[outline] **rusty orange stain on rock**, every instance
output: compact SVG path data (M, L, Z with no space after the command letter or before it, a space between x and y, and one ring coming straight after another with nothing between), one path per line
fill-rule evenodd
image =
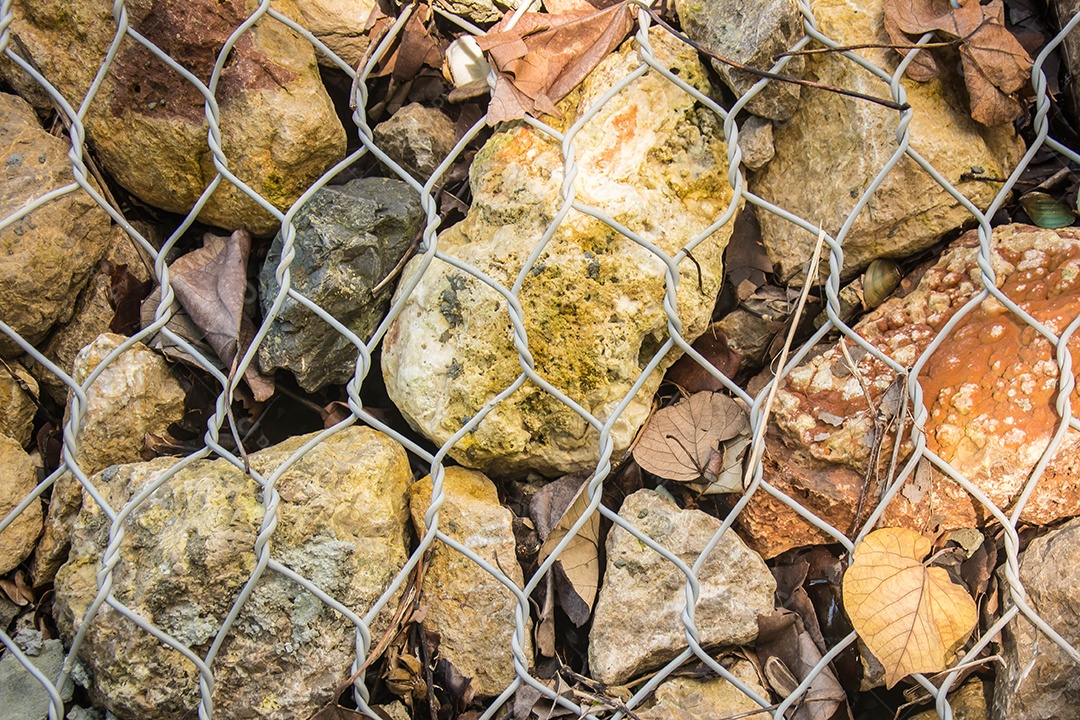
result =
M966 315L924 365L918 378L929 415L924 426L928 446L1007 512L1020 493L1061 421L1056 412L1058 370L1053 345L991 295ZM839 341L793 371L777 396L774 417L778 430L773 471L765 478L843 531L854 513L836 509L857 503L873 447L875 412L868 406L866 394L877 408L896 376L889 367L844 339L864 383L848 371ZM1001 293L1055 333L1061 333L1080 311L1080 227L1054 231L1012 224L994 229L991 261ZM895 361L910 368L954 315L983 289L975 230L958 239L905 298L892 298L856 325L854 331ZM886 512L884 522L924 531L982 525L991 514L948 476L935 469L927 492L896 495ZM1070 431L1024 509L1020 519L1041 525L1080 514L1080 434ZM780 523L786 532L776 533L779 502L756 496L744 512L743 524L766 557L821 538L790 511L793 521ZM806 474L824 474L838 485L826 502L816 502ZM884 474L892 448L890 437L881 446L879 469ZM1068 346L1074 357L1080 356L1080 338L1071 339ZM901 448L901 461L911 453L909 440ZM769 520L756 533L756 515ZM1080 407L1080 393L1073 392L1074 406Z

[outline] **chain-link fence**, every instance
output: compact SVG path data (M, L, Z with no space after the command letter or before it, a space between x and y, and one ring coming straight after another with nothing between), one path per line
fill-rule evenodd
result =
M71 367L61 367L42 348L44 331L24 337L14 330L15 319L0 318L0 328L10 341L4 355L6 368L39 366L35 374L51 376L62 394L69 393L66 418L57 424L58 465L0 521L0 535L50 501L49 513L55 513L64 481L84 506L98 506L97 526L85 532L97 532L103 546L93 565L91 592L83 607L67 610L73 624L63 651L67 654L59 675L45 674L14 639L14 626L0 628L5 653L19 661L48 692L50 718L63 718L73 678L85 682L81 659L91 628L107 614L131 621L148 644L170 648L190 674L178 679L190 683L185 696L193 701L172 716L215 717L222 692L236 692L235 677L225 690L214 693L222 679L219 653L237 629L257 589L275 577L317 601L317 613L327 609L355 630L355 656L350 667L321 668L324 702L336 685L352 674L355 706L370 713L372 655L386 651L380 642L397 612L415 597L417 580L434 547L459 553L509 589L515 599L514 627L510 640L514 680L478 706L481 718L503 717L514 711L514 697L525 685L551 700L557 710L584 717L630 717L673 673L688 662L700 662L747 694L761 708L761 717L789 718L803 703L808 689L839 655L858 643L854 631L841 638L785 693L772 686L777 703L761 687L751 687L721 662L710 640L699 632L694 607L702 591L699 575L718 543L742 520L757 498L772 497L769 514L778 529L786 509L805 520L808 543L835 544L850 556L898 503L915 502L905 490L924 481L931 468L963 490L961 494L987 526L999 526L1004 558L997 614L992 612L964 656L977 659L1000 641L1000 632L1021 614L1065 653L1062 657L1080 664L1080 653L1027 603L1018 554L1026 540L1021 537L1026 503L1046 481L1042 476L1079 425L1070 412L1074 377L1069 342L1079 317L1059 315L1053 321L1040 320L996 281L1001 272L1000 254L994 245L996 219L1007 208L1025 174L1038 162L1069 169L1080 157L1051 133L1052 78L1047 77L1047 59L1061 57L1060 46L1080 21L1080 14L1044 43L1031 70L1031 139L1002 169L1005 177L988 167L968 167L971 175L985 177L963 178L936 165L918 149L920 104L909 100L909 84L900 82L906 70L929 52L910 53L889 63L867 60L893 52L882 47L844 47L854 43L840 42L818 28L821 7L801 1L802 35L770 69L773 77L761 77L728 108L703 89L685 69L667 65L682 42L658 26L659 14L645 7L628 6L634 23L629 63L621 75L610 70L607 86L582 92L583 102L570 124L554 126L530 117L516 127L520 153L546 146L558 153L559 163L548 176L551 216L542 215L536 242L523 251L514 248L513 268L501 273L475 260L463 243L441 243L454 168L470 157L487 132L486 118L461 116L455 144L429 176L419 179L391 157L374 137L371 106L379 104L379 114L395 103L386 96L387 66L417 13L433 13L427 20L482 38L484 29L436 6L407 5L383 22L354 35L371 37L360 62L343 59L327 46L333 43L313 33L297 17L267 0L241 13L225 35L205 41L215 46L213 62L196 67L158 47L168 46L160 27L184 27L157 22L144 4L115 2L102 56L78 78L79 96L66 95L53 73L59 65L34 56L44 40L33 40L18 32L19 22L48 28L48 8L19 8L17 2L5 2L0 10L0 39L8 64L8 82L54 122L54 137L71 138L68 154L71 178L45 192L31 187L26 200L0 222L0 229L32 234L34 215L73 196L87 196L128 236L152 270L153 284L161 288L147 321L129 331L121 344L101 348L94 367L73 378ZM607 705L592 695L557 692L537 676L532 634L538 608L532 599L574 539L598 516L622 529L677 567L685 577L685 608L680 616L685 630L684 650L665 660L656 672L630 686L628 694ZM423 528L406 550L389 583L361 605L324 584L325 573L277 553L283 534L295 532L284 515L279 481L319 447L351 425L363 424L389 435L407 451L414 470L432 475L430 498L424 503ZM637 433L643 419L640 397L647 394L646 411L664 371L676 355L686 354L749 409L749 437L742 492L725 496L732 500L708 544L690 561L658 543L602 498L613 478L626 464L627 441ZM1012 315L1045 341L1054 416L1031 469L1010 494L1007 508L994 505L994 495L951 463L941 444L929 443L925 431L934 399L926 394L927 383L938 389L943 381L924 371L927 361L954 341L954 330L993 302L995 317ZM559 406L579 427L571 433L587 439L576 457L578 465L588 465L585 493L589 502L562 539L541 556L535 570L521 581L504 556L493 561L443 526L445 462L454 447L464 462L489 469L492 475L525 478L533 468L551 476L561 469L547 459L530 468L528 459L507 459L499 473L499 458L470 462L465 448L489 416L523 411L510 399L523 387ZM114 572L132 553L148 552L130 538L145 537L134 525L178 477L202 459L222 458L253 481L258 507L247 508L258 525L253 543L233 550L247 558L242 581L226 586L239 588L227 599L227 612L210 620L212 625L198 641L173 635L127 605L114 588ZM551 339L529 316L534 308L521 299L532 279L542 276L553 240L564 224L589 222L588 233L619 239L623 247L651 258L651 271L662 288L663 329L643 350L633 376L623 378L617 398L590 402L580 384L572 386L555 379L551 357L574 351L572 347L548 348ZM880 190L897 173L928 178L954 200L962 216L926 243L962 226L975 227L977 243L968 243L968 258L977 270L953 269L979 281L913 354L889 355L879 333L871 339L854 330L852 316L842 307L843 287L873 258L864 249L851 250L849 237L861 232L860 219L885 211L879 206ZM363 337L294 287L299 219L320 190L362 174L382 174L406 183L421 220L415 229L416 255L406 269L397 268L402 280L385 317ZM843 98L854 106L875 108L895 136L890 149L882 153L854 146L846 157L864 166L853 176L851 165L813 166L812 163L780 170L806 187L835 184L849 192L850 203L843 207L787 207L749 189L740 145L742 111L764 93L785 82L774 75L790 72L792 64L816 56L798 54L801 50L831 49L830 61L842 68L831 77L818 77L820 85L841 84L844 73L859 75L868 93L886 101L892 108L862 98ZM457 419L434 446L365 398L380 396L379 363L388 363L386 344L406 342L400 338L410 325L423 322L410 314L424 276L452 269L461 284L453 289L464 296L467 291L484 295L498 309L495 324L506 323L503 339L514 348L518 368L495 378L476 403L475 413ZM606 110L621 91L648 80L665 92L675 92L684 112L711 114L695 127L713 129L717 141L724 140L726 188L694 188L692 179L678 190L705 208L693 216L708 220L690 230L681 227L652 228L636 217L636 227L606 207L585 189L603 163L582 149L584 135L608 133ZM270 187L251 167L249 148L237 144L236 109L225 107L237 85L288 82L283 75L266 81L256 67L251 78L241 77L229 54L262 46L254 28L274 25L278 33L295 33L297 42L311 44L324 67L323 78L344 77L351 81L349 146L356 149L310 178L294 167L302 186L283 207L280 196L261 196L252 186ZM762 226L779 223L780 234L803 238L794 243L804 250L776 263L785 280L798 276L823 278L824 316L806 338L810 314L793 295L785 297L789 316L797 304L805 317L786 323L769 353L776 375L767 384L734 383L690 343L705 330L700 318L692 323L693 338L685 332L687 293L711 291L710 310L722 279L708 269L711 238L730 231L742 207L753 208ZM837 345L856 375L873 365L876 376L858 396L865 396L873 411L862 429L868 437L861 467L877 467L877 453L892 459L890 478L879 480L846 515L823 512L806 494L792 491L776 472L769 473L766 431L783 402L807 402L803 412L814 415L816 399L801 389L783 399L778 391L789 375L821 355L818 344L838 335L848 340ZM200 366L196 372L211 389L200 435L186 445L155 438L159 453L152 479L128 495L104 487L102 478L114 469L95 475L86 465L82 432L92 398L90 388L138 342L160 348L162 339ZM245 441L249 446L277 444L271 432L258 442L261 421L235 418L247 370L259 366L259 352L286 305L300 305L320 319L321 334L343 336L353 352L344 400L325 413L327 429L265 462L247 455ZM234 361L223 362L172 325L178 291L170 264L188 242L199 217L209 226L227 226L229 218L256 218L240 222L260 235L270 235L280 225L276 264L259 293L249 284L240 292L265 303L260 322ZM206 120L202 164L213 180L196 188L193 202L168 198L184 194L170 185L176 179L161 173L155 197L145 202L180 215L157 214L167 231L155 238L149 224L128 222L132 212L154 215L153 209L137 201L117 202L94 162L101 162L108 172L129 178L139 173L137 147L132 158L117 147L129 141L119 129L105 139L100 118L119 104L143 100L152 111L196 93ZM124 76L119 83L109 73L128 72L130 66L113 66L123 53L141 53L146 62L167 65L170 81L151 88L149 80ZM942 719L953 716L947 699L951 687L970 669L962 667L934 679L915 674L915 681L936 700L936 709ZM896 252L878 243L879 254L934 263L930 247ZM905 410L879 411L889 386L902 391ZM433 301L452 328L456 296ZM270 704L248 707L234 717L275 716ZM414 363L409 381L426 388L424 364ZM482 376L494 367L456 367L457 375ZM263 628L266 644L285 643L273 628ZM648 313L648 307L608 308L628 315ZM801 339L790 347L782 347L789 326ZM523 6L502 30L510 30L528 8ZM282 133L303 132L302 123L280 127ZM668 210L654 212L660 225L673 217ZM166 666L144 668L147 675L170 672ZM119 657L128 652L120 640L110 650ZM232 186L229 202L220 202L219 190ZM510 182L506 167L496 167L500 182ZM933 48L934 33L926 33L919 42ZM246 671L273 675L274 668L261 666ZM634 618L627 618L625 634L634 636ZM522 155L521 164L539 163L535 155ZM985 199L971 200L974 181ZM280 161L280 158L255 158L255 165ZM838 144L849 128L835 126ZM852 518L850 527L840 527L836 518ZM176 541L159 528L162 544ZM963 381L979 386L983 377L963 378ZM506 215L499 222L512 227L516 219ZM94 15L91 5L71 12ZM199 35L198 22L186 27L187 32ZM831 93L829 89L804 89L804 93ZM421 698L418 717L429 711ZM582 266L587 276L599 263ZM483 210L492 214L501 212L491 204ZM961 502L946 492L944 502ZM304 394L286 387L278 393ZM231 13L242 3L226 3ZM420 403L434 402L431 395L420 398ZM415 77L422 77L419 66L411 69ZM779 134L801 120L798 115ZM473 172L475 184L487 182ZM810 158L811 146L799 151ZM420 411L405 412L415 420ZM239 111L257 113L257 106ZM228 673L237 672L230 659Z

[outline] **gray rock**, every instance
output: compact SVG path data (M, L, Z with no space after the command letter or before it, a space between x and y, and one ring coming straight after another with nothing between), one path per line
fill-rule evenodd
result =
M40 630L27 628L21 628L12 639L19 648L27 655L33 657L40 655L43 649L43 636Z
M78 189L42 206L0 231L0 318L30 343L40 342L54 324L70 319L76 298L105 249L110 227L109 217L84 190ZM7 217L42 195L74 182L68 154L70 143L43 130L34 111L24 100L12 95L0 94L0 141L5 149L0 156L0 217ZM23 353L22 349L5 334L0 333L0 357L12 358Z
M4 518L32 492L37 484L37 471L29 456L18 442L5 435L0 435L0 511L0 518ZM42 502L37 498L20 515L0 533L0 575L10 572L29 556L42 530Z
M372 291L400 261L423 225L423 215L418 196L403 181L380 178L351 180L347 185L326 187L315 194L296 216L295 258L290 266L292 289L306 296L353 331L363 342L369 339L388 309L392 287L375 296ZM353 377L358 349L295 299L287 298L259 350L259 363L265 373L282 367L291 371L305 390L314 391L328 384L343 384ZM283 242L279 232L260 272L260 295L264 313L268 313L280 288L275 275Z
M686 648L685 630L680 616L685 605L685 575L672 564L620 526L615 526L608 536L606 568L595 609L589 644L589 662L594 678L608 684L618 684L662 665ZM697 576L700 583L700 595L694 613L702 644L727 646L751 643L758 635L757 615L771 612L776 584L764 561L729 528L709 556ZM691 566L721 525L721 521L699 510L683 510L659 493L645 489L626 497L618 515Z
M8 599L6 596L0 595L0 628L7 628L10 624L20 612L20 607Z
M775 154L773 135L773 124L767 120L754 116L748 119L740 128L738 139L738 144L742 154L742 164L751 171L759 170L771 161Z
M1022 718L1026 720L1055 720L1080 717L1080 667L1052 641L1041 633L1020 613L1002 631L1002 653L1005 659L1005 669L997 673L991 716L995 720ZM1080 647L1080 609L1076 601L1080 588L1080 565L1076 562L1080 549L1080 519L1074 519L1030 543L1020 558L1020 579L1027 593L1026 601L1047 623L1075 648ZM1002 575L1000 580L1005 608L1011 605L1007 583Z
M105 720L105 712L96 708L86 708L78 706L74 706L68 712L66 716L66 720Z
M654 254L589 215L571 210L523 279L518 298L536 372L601 420L607 420L667 338L668 318L664 311L666 266ZM691 96L655 73L647 73L614 96L575 136L576 200L603 212L672 255L720 218L732 199L723 133L715 115L697 105ZM491 398L506 388L522 373L504 298L494 289L444 261L435 260L427 269L384 338L382 368L389 395L411 425L438 444L444 443ZM510 289L558 210L564 163L559 142L524 124L513 124L496 133L476 156L470 172L474 202L465 220L439 235L438 248ZM570 408L530 381L498 406L450 452L460 463L502 476L533 470L552 476L595 465L600 455L598 433ZM688 259L680 264L677 309L684 337L691 342L706 330L722 277L722 255L733 226L730 222L692 249L697 265ZM567 125L640 64L633 41L609 56L560 107ZM611 435L617 455L627 448L650 412L653 394L678 352L669 352L615 421ZM678 70L682 79L708 93L710 80L693 49L661 30L650 35L658 62ZM419 257L404 269L402 285L420 270Z
M424 626L441 634L439 653L462 674L472 680L472 688L479 697L493 697L502 692L515 678L510 640L515 626L516 597L495 577L456 550L437 542L424 577L424 598L430 609ZM512 527L513 514L501 505L495 485L482 473L455 466L446 468L443 487L447 497L439 512L439 528L491 564L502 569L519 587L523 584L523 575L516 556L516 542ZM412 486L410 503L413 525L418 535L425 533L424 515L431 502L432 484L430 476ZM531 624L526 631L525 657L532 657Z
M804 35L803 18L794 0L758 0L751 9L742 3L720 0L677 0L675 5L684 30L691 38L712 52L748 66L763 70L770 70L775 62L773 57L788 50ZM746 110L759 116L774 120L783 121L791 117L799 102L801 86L773 80L746 105ZM723 80L736 95L740 96L761 79L758 75L734 68L713 58L712 65ZM784 68L782 74L802 78L806 72L806 60L801 57L793 57Z
M254 546L264 512L261 486L226 460L199 460L185 467L128 515L112 588L114 595L135 612L199 654L204 654L256 565ZM407 489L412 477L405 452L394 440L368 428L352 426L323 441L284 471L275 485L281 496L271 547L272 557L301 575L359 615L365 614L407 560ZM282 575L267 570L243 608L215 659L215 718L261 717L274 719L310 717L330 696L356 654L356 628L351 622ZM198 675L194 665L106 605L91 621L79 654L93 678L91 697L123 717L161 719L193 716L198 702ZM97 592L97 576L110 525L102 509L87 496L74 528L70 558L57 575L54 613L62 635L69 641ZM94 476L92 480L113 508L118 508L177 461L161 457L151 462L117 466ZM253 470L266 478L314 436L300 436L249 456ZM385 612L370 628L376 638L390 622Z
M790 122L774 130L776 156L763 170L748 179L749 191L836 234L861 196L897 149L898 112L875 104L829 92L806 92ZM952 80L943 76L924 83L900 79L914 113L910 124L911 146L975 205L986 209L999 189L994 183L961 179L965 172L1005 178L1019 159L1024 149L1011 124L988 129L972 120L965 102L957 96ZM877 257L907 257L936 243L945 234L971 219L971 214L914 161L905 157L893 168L853 224L843 241L844 259L841 277L848 280ZM820 31L843 44L890 43L883 26L882 0L853 4L843 0L814 0L812 7ZM778 274L786 281L798 275L810 258L818 237L769 212L760 212L762 239ZM885 88L878 79L854 63L838 55L824 54L810 59L808 74L822 83L880 96ZM901 58L894 50L869 48L858 52L866 59L892 72ZM823 278L828 266L822 262Z
M373 131L375 144L420 182L425 184L437 167L451 152L457 141L455 124L440 110L413 103L401 108L389 119L376 126Z
M12 653L6 653L0 660L0 720L43 720L47 719L50 697L46 689L21 663ZM63 645L59 639L45 641L42 651L37 655L29 658L34 666L53 682L59 677L65 655ZM61 691L61 699L66 701L72 697L72 687L69 682Z
M321 174L344 157L346 136L322 83L311 44L279 21L265 15L234 45L216 91L222 146L230 171L277 208L285 211ZM146 203L175 213L187 213L217 173L207 141L208 127L202 93L137 42L122 43L86 114L85 123L98 162L123 186ZM22 0L14 4L11 29L41 72L75 108L82 102L117 31L112 9L92 0ZM258 8L257 0L195 0L182 4L160 4L150 0L131 0L125 4L127 23L206 83L225 40ZM276 219L229 180L221 182L198 216L203 222L230 230L245 227L257 235L270 235L279 227ZM274 7L288 16L298 17L294 3L283 0Z

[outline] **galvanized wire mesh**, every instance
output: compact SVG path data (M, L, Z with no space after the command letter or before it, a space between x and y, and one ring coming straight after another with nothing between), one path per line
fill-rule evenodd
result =
M161 296L154 322L110 353L81 384L0 320L0 329L66 385L71 393L70 418L64 428L63 463L0 522L1 532L68 471L107 514L110 522L109 542L98 572L98 594L75 635L60 677L46 677L32 665L9 635L0 630L0 641L50 693L50 719L65 715L59 689L68 683L89 625L106 604L188 659L199 670L199 717L214 718L215 655L256 585L268 573L282 573L349 620L356 627L355 671L372 649L371 623L388 607L426 551L437 541L461 553L503 583L517 598L516 628L512 640L516 680L484 710L483 719L497 716L524 682L581 716L596 717L588 709L554 693L532 676L525 648L531 594L590 516L598 512L673 563L686 576L685 650L642 686L625 705L634 709L683 662L695 657L738 687L775 718L785 717L825 666L856 639L853 633L831 651L778 707L742 683L702 647L693 612L700 590L697 576L703 562L755 493L769 493L851 552L873 526L920 461L928 460L969 491L1004 528L1009 605L998 621L980 636L969 654L979 653L1015 615L1022 614L1079 664L1080 654L1030 608L1019 575L1017 526L1024 503L1069 429L1080 429L1070 405L1074 374L1067 342L1080 323L1075 317L1060 336L1033 319L996 287L990 261L991 217L1008 199L1015 184L1036 153L1047 148L1080 164L1080 155L1049 136L1046 58L1080 22L1075 16L1038 56L1033 69L1036 139L984 213L910 146L912 108L896 113L896 149L861 194L841 227L818 227L812 218L800 217L749 192L740 165L738 112L774 80L762 79L731 108L723 108L656 61L649 41L650 15L640 10L635 38L640 67L605 94L564 133L531 118L527 122L559 143L565 161L557 215L510 288L439 248L440 219L434 192L445 172L483 128L483 118L470 129L426 183L421 184L377 147L365 109L368 103L367 80L416 7L406 6L358 72L332 53L317 37L263 1L221 48L209 83L204 83L132 27L123 0L114 2L115 38L83 102L76 106L15 51L9 32L12 0L0 5L0 50L34 80L60 108L70 132L72 183L41 196L0 222L2 230L67 193L85 191L152 258ZM856 538L850 538L765 481L761 461L772 383L752 397L716 370L688 344L675 310L680 266L700 242L735 215L740 198L821 238L830 270L825 286L828 322L793 352L773 383L781 382L820 339L837 330L904 378L913 415L908 434L914 450ZM601 503L601 494L612 469L614 447L610 434L621 413L666 355L679 350L692 356L732 393L749 404L753 442L745 492L693 565L686 564ZM572 209L595 217L661 259L665 267L668 336L617 408L607 417L594 416L536 372L518 294L547 241ZM503 572L442 531L438 515L443 502L443 463L452 445L478 426L488 413L529 381L570 408L599 433L598 461L588 485L589 509L533 575L520 587ZM428 530L378 602L359 615L269 554L280 498L275 485L288 466L332 434L353 423L364 423L393 437L430 469L434 487L425 519ZM928 448L922 428L928 416L919 375L928 357L949 338L949 332L982 301L991 296L1056 347L1059 427L1022 496L1008 515ZM575 200L575 136L618 91L647 72L663 76L722 119L734 196L724 214L673 257L597 210ZM882 353L841 320L838 297L845 237L882 182L904 157L916 163L968 211L978 227L983 286L910 368ZM198 459L217 456L246 471L262 488L263 523L252 549L257 564L203 656L123 605L112 593L112 574L125 538L125 519L182 468ZM523 371L433 455L366 410L359 395L372 367L372 355L426 269L437 258L496 290L504 299ZM231 159L222 147L217 85L232 46L264 16L283 23L304 37L355 81L354 129L363 146L317 180L292 207L283 213L230 172ZM206 140L218 175L159 249L109 204L89 177L84 120L124 38L143 46L203 95L209 130ZM416 192L426 217L421 248L423 263L371 339L365 343L327 312L292 288L290 265L294 257L295 216L315 192L370 153ZM80 427L87 410L87 388L125 349L160 332L198 359L220 387L215 412L206 425L205 448L182 459L122 507L111 506L76 461ZM276 273L280 289L254 340L231 377L166 326L175 295L165 258L192 224L208 199L221 183L233 183L281 222L284 244ZM217 440L228 429L227 404L286 299L303 304L356 347L356 373L347 386L351 416L317 436L272 473L263 477ZM907 101L900 77L916 56L913 52L892 72L865 60L854 50L840 54L879 80L882 92L902 105ZM814 42L830 48L839 44L819 31L808 0L799 2L806 35L790 49L799 50ZM935 698L941 718L952 717L946 695L958 675L954 673L937 686L921 675L915 678ZM368 692L363 673L354 684L357 707L367 710ZM483 32L464 20L450 18L473 33ZM790 58L783 58L771 70L782 73Z

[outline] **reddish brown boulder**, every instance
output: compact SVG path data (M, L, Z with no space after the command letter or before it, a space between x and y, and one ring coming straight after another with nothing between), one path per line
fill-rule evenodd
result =
M920 370L918 377L928 415L924 425L928 447L983 492L997 507L1010 512L1057 429L1058 370L1054 347L1035 329L991 296L967 313ZM897 410L899 383L895 371L848 340L839 341L792 372L778 394L774 410L775 427L766 458L765 479L841 531L848 531L863 495L863 522L884 488L896 427L883 433L883 419ZM1080 228L1047 230L1021 225L996 227L991 243L991 263L1001 292L1054 333L1061 333L1080 312ZM900 365L911 368L952 317L983 289L977 259L978 239L973 230L959 238L935 265L926 269L909 295L889 300L854 326L857 333ZM909 475L884 514L884 525L899 525L925 532L984 525L991 512L941 470L928 465ZM1022 521L1042 525L1080 514L1080 434L1070 429L1019 516ZM749 539L766 558L800 545L821 542L827 537L774 498L759 491L740 517ZM909 412L898 459L903 462L911 453ZM1068 346L1074 357L1080 354L1080 339L1073 337ZM856 364L852 373L840 342ZM866 470L876 456L876 473Z

